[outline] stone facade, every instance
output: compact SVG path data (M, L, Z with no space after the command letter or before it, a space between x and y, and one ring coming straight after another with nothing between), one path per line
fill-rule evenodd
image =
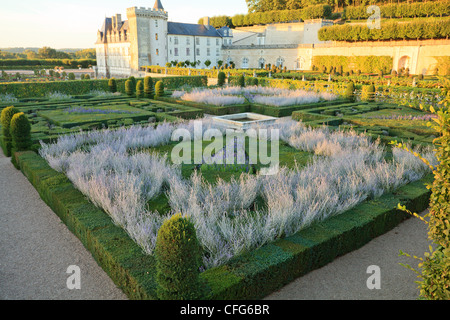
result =
M311 70L314 56L335 55L348 56L389 56L393 58L392 70L398 70L403 67L409 69L411 74L430 74L437 66L439 57L450 57L450 40L397 41L344 43L334 42L323 42L318 39L318 30L325 26L333 25L333 21L318 19L301 22L280 23L231 29L227 27L216 29L209 25L209 19L204 17L204 24L192 24L168 22L168 14L164 9L160 1L156 0L154 8L127 8L127 20L122 21L120 14L105 19L102 27L98 32L95 46L97 54L97 65L95 69L97 77L128 77L132 75L141 75L142 67L153 65L165 66L167 62L182 61L196 62L196 68L205 68L205 61L210 60L210 67L217 66L220 59L225 63L234 62L237 68L249 69L262 68L267 64L285 67L289 70Z

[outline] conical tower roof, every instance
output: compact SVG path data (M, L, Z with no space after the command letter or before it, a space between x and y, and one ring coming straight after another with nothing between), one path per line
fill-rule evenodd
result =
M164 9L162 5L160 0L155 0L155 3L153 8L159 10L164 10Z

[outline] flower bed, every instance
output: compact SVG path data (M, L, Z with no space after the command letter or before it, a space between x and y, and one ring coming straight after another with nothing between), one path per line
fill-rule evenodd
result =
M163 221L178 212L191 216L195 224L198 236L204 251L203 268L207 269L224 264L232 258L278 239L294 234L315 222L337 215L368 199L373 199L408 183L419 179L429 172L421 161L401 150L394 148L392 160L384 160L384 148L364 135L339 131L331 132L324 128L310 129L295 121L283 120L274 125L280 130L280 138L294 148L313 153L313 161L304 167L295 169L281 168L275 175L267 176L258 174L242 173L239 178L228 181L219 180L215 183L205 182L197 171L188 178L182 177L180 167L169 162L165 155L143 150L169 144L173 129L183 127L193 132L193 123L161 124L157 128L149 127L145 128L135 127L113 131L95 131L84 134L61 137L56 144L43 144L40 153L54 169L65 174L79 190L111 216L148 255L153 253L157 232ZM159 213L147 205L152 199L165 192L171 209ZM432 162L432 151L421 151ZM202 125L205 130L212 125L205 118ZM255 207L256 199L263 199L264 206Z
M195 89L189 92L176 90L172 94L172 98L180 99L186 101L190 101L218 106L222 106L242 104L246 101L253 103L278 107L282 107L312 103L317 103L323 101L330 101L335 100L339 97L334 94L326 92L319 93L303 90L293 90L278 88L255 86L242 87L234 86L224 88L208 89Z

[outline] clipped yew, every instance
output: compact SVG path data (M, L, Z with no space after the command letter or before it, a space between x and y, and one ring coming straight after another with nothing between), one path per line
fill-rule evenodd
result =
M161 81L157 81L155 85L155 96L158 97L162 97L164 94L164 83Z
M202 288L199 276L201 263L201 248L199 244L194 226L190 219L182 216L181 214L176 214L164 222L158 232L155 249L157 293L157 297L162 300L193 300L202 298Z
M142 80L140 80L137 82L136 89L136 97L139 98L143 98L144 96L144 86Z
M375 99L375 87L373 84L369 84L371 85L364 86L362 90L361 99L364 101L373 102Z
M155 94L155 92L153 80L150 76L146 76L144 79L144 95L146 98L153 99Z
M12 141L12 148L16 151L23 151L28 150L31 146L32 142L31 137L31 126L29 121L27 117L23 112L19 112L14 114L11 120L10 128L10 132Z
M352 101L356 100L355 99L355 96L354 91L355 93L355 88L354 83L350 81L346 88L344 93L344 97Z
M11 139L10 128L11 120L16 113L19 113L19 110L13 106L9 106L9 107L4 108L1 113L0 120L1 118L2 131L4 150L5 154L7 157L11 156L12 138Z
M245 87L245 78L243 74L239 76L238 79L238 85L241 87Z
M218 74L218 86L223 86L225 83L226 76L224 72L222 71L221 70Z
M130 79L126 80L125 85L125 93L129 96L133 96L134 94L134 88L132 80L128 80Z
M113 93L117 92L117 82L115 78L111 78L108 82L109 91Z

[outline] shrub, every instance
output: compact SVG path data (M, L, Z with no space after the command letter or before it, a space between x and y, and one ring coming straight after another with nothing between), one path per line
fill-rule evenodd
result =
M127 81L126 79L125 86L125 91L128 96L133 96L134 94L134 88L132 80L128 79Z
M180 213L164 222L158 232L155 249L157 292L158 298L162 300L191 300L201 298L201 283L199 277L201 261L201 248L198 241L193 223L187 218L182 217Z
M111 78L108 82L109 91L113 93L117 92L117 83L115 79L116 78Z
M437 111L431 106L429 111L437 115L437 119L434 119L436 124L430 124L439 135L433 142L435 146L437 165L433 166L424 158L401 144L395 143L398 146L412 153L419 158L433 170L434 177L434 181L426 187L431 190L429 212L425 215L429 217L429 222L416 214L412 214L428 223L428 237L435 245L435 249L430 245L430 252L425 252L425 259L414 257L420 260L419 267L422 269L420 273L408 265L403 265L416 272L422 280L418 281L421 297L430 300L450 300L450 225L449 221L450 209L450 136L450 115L448 109L450 102L450 97L447 93L450 88L450 81L446 79L442 79L445 84L445 88L443 93L446 97L443 101L444 109ZM399 205L399 208L410 213L404 206Z
M144 96L144 86L142 80L138 80L140 81L137 81L136 90L136 97L139 98L143 98Z
M132 81L133 88L136 88L137 82L136 78L133 76L131 76L127 79L131 81Z
M259 83L258 78L254 77L253 79L252 77L252 82L251 82L253 86L258 86Z
M218 86L223 86L225 84L225 80L226 76L224 72L220 71L218 74Z
M162 81L158 81L155 85L155 96L158 97L162 97L164 94L164 83Z
M245 87L245 78L243 74L239 76L238 79L238 85L241 87Z
M11 106L4 108L1 113L1 118L0 116L2 128L3 142L5 150L5 156L8 156L7 157L11 156L11 150L12 142L11 138L10 129L11 120L16 113L19 113L19 110L12 106Z
M349 84L347 86L344 94L345 98L350 99L348 100L354 101L355 96L354 95L355 87L353 82L349 82Z
M31 138L31 126L29 121L27 117L22 111L18 113L14 114L11 120L10 128L10 132L12 140L12 148L16 151L23 151L27 150L31 147L32 143Z
M68 79L71 80L75 80L76 78L75 79L75 74L71 72L71 73L68 74Z
M153 99L155 94L153 80L150 76L146 76L144 79L144 96L147 98Z
M374 101L375 95L375 87L373 84L369 84L371 85L363 86L361 98L364 101L370 101L368 102Z

